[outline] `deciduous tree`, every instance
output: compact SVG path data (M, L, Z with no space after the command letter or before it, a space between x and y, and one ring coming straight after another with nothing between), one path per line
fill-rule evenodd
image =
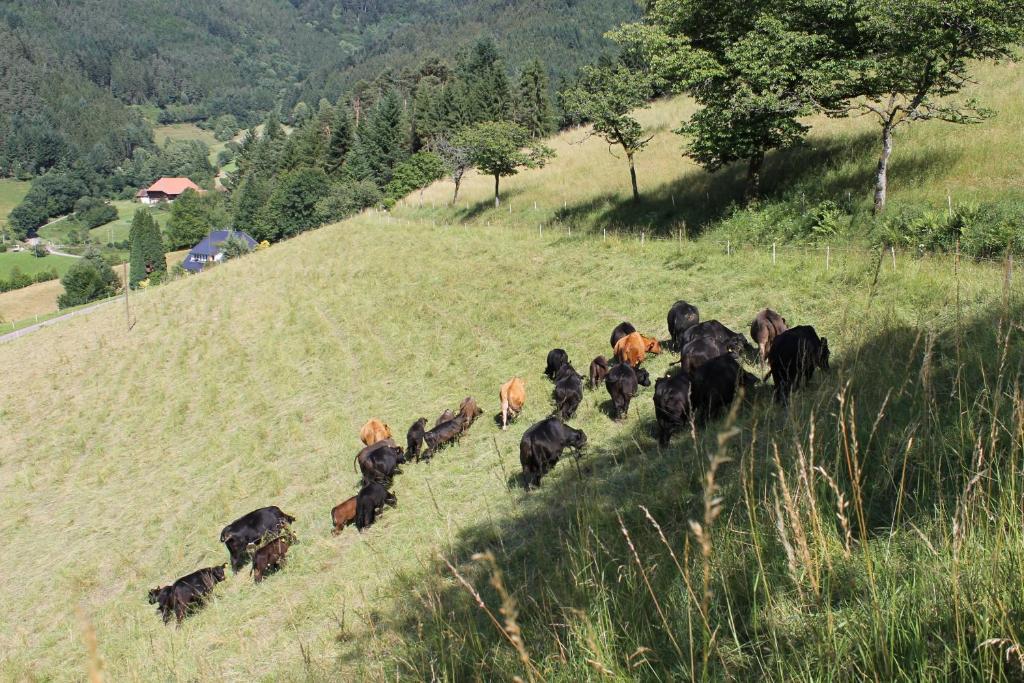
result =
M517 174L521 168L534 168L541 167L554 155L554 151L548 147L530 139L528 131L519 124L501 121L489 121L476 124L460 131L455 140L455 144L467 150L470 163L482 173L494 177L495 199L495 208L500 205L499 183L501 178Z

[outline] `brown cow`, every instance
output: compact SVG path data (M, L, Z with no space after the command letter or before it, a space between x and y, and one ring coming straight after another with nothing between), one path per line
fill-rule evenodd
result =
M519 414L525 402L525 383L521 378L513 377L500 387L499 396L501 405L502 427L503 431L507 429L508 422L515 419Z
M648 337L641 335L641 337L645 345L645 352L653 354L660 354L662 350L659 341L655 338Z
M458 416L463 418L463 423L462 432L467 431L472 424L479 416L483 414L483 410L479 408L475 400L471 397L467 397L460 403Z
M280 536L262 546L254 553L251 572L254 577L254 582L259 583L268 574L279 569L282 565L291 543L291 539L286 536Z
M364 445L368 446L382 440L391 438L392 434L388 425L377 418L370 418L362 427L360 431L360 438Z
M354 523L356 516L356 509L357 496L353 496L332 509L331 514L334 529L332 533L335 535L341 533L345 526Z
M634 332L620 339L616 344L614 350L614 355L620 362L627 363L635 368L645 360L647 345L639 332Z
M589 388L594 389L604 381L609 372L609 365L607 360L602 354L593 359L589 368Z
M456 413L450 409L445 409L440 415L436 421L434 426L436 427L443 423L451 420L455 418Z
M759 312L751 323L750 334L752 341L758 345L760 362L763 368L767 360L772 344L777 336L788 329L785 319L776 312L767 307Z

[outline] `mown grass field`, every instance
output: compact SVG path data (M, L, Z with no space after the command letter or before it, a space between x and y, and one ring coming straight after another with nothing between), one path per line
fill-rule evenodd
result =
M57 298L64 290L59 280L52 280L16 290L0 293L0 320L4 320L4 325L0 327L0 333L19 328L36 321L36 316L42 317L58 313ZM169 269L180 263L188 251L186 250L167 253L167 261ZM123 281L123 267L119 265L114 270ZM45 258L64 258L51 256Z
M8 215L21 201L27 193L30 186L30 182L4 178L6 179L0 179L0 229L6 226Z
M6 252L0 253L0 278L8 278L16 267L24 274L29 275L56 270L59 276L69 269L76 259L71 257L55 255L49 255L39 258L27 251L20 252Z
M217 140L212 131L203 129L192 123L177 123L162 125L154 127L154 139L157 145L163 146L168 139L173 141L188 140L198 140L205 143L209 148L210 152L209 157L210 161L216 168L217 160L217 154L225 147L225 143Z
M137 210L142 209L149 210L160 228L163 229L170 217L170 210L148 208L133 200L119 200L111 202L118 212L118 218L114 221L90 230L90 234L95 241L104 245L113 242L120 242L128 239L132 220Z
M826 264L822 251L724 249L714 235L674 240L681 223L710 226L717 202L737 189L729 176L707 177L681 161L671 128L681 116L678 103L659 103L643 116L663 131L637 164L642 189L655 196L639 209L629 207L626 165L577 130L552 141L560 156L550 167L503 181L513 208L490 209L490 179L469 177L459 206L444 207L451 185L439 184L389 215L367 214L133 297L134 327L127 332L123 309L113 306L0 346L0 361L14 380L0 385L0 516L7 578L0 586L0 678L73 680L86 676L92 635L108 680L600 680L1019 680L1013 647L1024 641L1022 483L1024 286L1000 264L898 254L898 261L837 247ZM653 436L652 388L641 390L625 423L607 417L605 390L587 393L572 425L586 430L591 444L578 465L563 461L534 493L517 486L519 437L550 410L550 385L541 374L548 349L561 345L581 371L596 354L607 354L610 329L623 318L664 339L666 310L679 297L742 333L757 310L769 304L793 323L811 323L831 342L833 365L785 410L772 403L770 385L758 387L734 419L722 418L659 449ZM478 397L487 412L461 441L428 464L408 464L394 485L399 504L367 532L330 535L329 509L355 492L359 426L372 415L386 420L400 438L412 421L454 406L466 395ZM965 137L958 128L930 124L905 135L893 170L894 201L945 200L945 186L978 193L1014 191L1012 109ZM217 536L223 525L254 508L272 503L295 515L298 538L285 570L257 587L243 574L228 577L211 604L178 628L164 626L144 599L147 589L228 557ZM873 164L873 152L856 146L864 122L829 123L810 140L826 161L815 182L853 192ZM527 380L525 413L506 434L493 425L499 384L514 374ZM948 154L919 185L898 160L943 149ZM668 353L647 362L653 376L662 374L674 358ZM781 185L785 159L769 162L770 181ZM990 70L1020 92L1006 68ZM904 145L915 134L926 153Z

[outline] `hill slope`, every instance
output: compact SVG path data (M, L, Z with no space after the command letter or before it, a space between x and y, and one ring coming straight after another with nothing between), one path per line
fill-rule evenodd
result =
M1020 467L1022 350L1002 336L1022 319L1020 277L1007 288L1000 266L900 255L896 268L869 255L835 249L827 270L823 251L743 250L726 254L714 235L693 241L651 240L646 225L673 234L663 215L614 211L628 191L624 165L576 130L554 141L562 156L551 167L508 180L513 212L488 210L488 178L467 179L464 206L436 210L451 188L441 183L392 217L370 214L316 231L206 273L132 297L137 324L126 333L122 309L113 306L0 347L0 362L14 377L0 388L0 531L5 543L5 577L0 584L0 678L81 679L89 663L84 640L92 628L109 680L413 678L511 678L582 680L603 671L616 678L760 677L782 679L914 675L990 678L1013 674L986 638L1020 639ZM607 348L609 329L623 319L664 338L666 309L681 296L740 332L759 308L770 304L793 322L814 324L831 341L833 373L817 377L786 415L761 386L740 417L717 474L722 516L709 520L704 510L707 462L723 422L657 449L650 388L642 391L627 422L615 423L604 414L605 390L587 394L574 423L591 437L580 469L562 462L537 493L515 487L519 435L551 410L542 362L549 348L563 346L579 368ZM394 486L400 505L364 534L330 535L329 508L354 493L358 426L370 416L381 416L401 435L416 417L433 417L468 394L479 398L487 412L462 441L427 465L408 465ZM267 503L297 515L298 544L285 571L256 588L246 574L228 578L213 603L178 629L164 627L144 599L149 587L227 558L216 537L224 523ZM698 197L722 183L682 167L674 140L665 133L638 163L642 185L656 188L661 212L676 187L679 217L710 214ZM479 590L500 623L499 597L486 583L490 571L469 556L492 551L517 605L527 654L521 659L438 559L443 554ZM516 373L527 380L528 402L520 421L504 435L492 424L498 384ZM851 506L840 510L859 542L847 546L830 485L806 466L808 456L834 481ZM677 121L679 104L665 103L645 116L656 127ZM690 519L711 530L706 572ZM913 192L932 195L964 169L948 163L946 175ZM573 208L584 211L572 234L552 219ZM835 175L872 161L855 147ZM847 140L842 126L818 132L813 144ZM969 144L946 134L934 143L973 155ZM645 505L667 536L664 545L638 506ZM647 364L655 377L673 360L667 353ZM977 171L997 183L997 159ZM614 235L615 228L645 232L645 240ZM709 576L709 609L702 608L704 575Z

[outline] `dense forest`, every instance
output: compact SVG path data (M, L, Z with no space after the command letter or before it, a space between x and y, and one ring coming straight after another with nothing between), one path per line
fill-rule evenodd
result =
M146 121L128 105L155 106L158 122L203 121L230 116L242 127L251 126L276 107L288 113L301 101L313 108L323 97L331 102L387 72L401 79L432 54L450 60L482 35L496 34L497 46L514 70L539 57L555 82L607 49L601 34L638 11L629 0L538 0L513 5L495 0L461 3L445 0L368 2L316 0L228 0L224 2L125 0L76 2L15 0L0 7L0 176L30 176L84 159L115 165L153 142Z

